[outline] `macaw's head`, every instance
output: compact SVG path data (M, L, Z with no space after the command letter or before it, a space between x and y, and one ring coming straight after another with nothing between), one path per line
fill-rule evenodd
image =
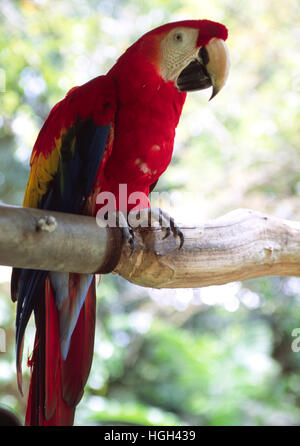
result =
M219 92L224 85L227 79L230 65L228 51L225 43L228 33L225 26L216 22L205 20L188 20L184 21L171 23L161 26L149 32L140 38L128 51L143 54L154 66L158 75L162 77L166 82L172 82L179 92L184 92L205 89L212 86L212 98Z

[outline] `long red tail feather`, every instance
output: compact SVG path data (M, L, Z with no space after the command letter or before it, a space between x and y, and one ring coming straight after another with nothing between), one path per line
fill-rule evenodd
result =
M84 387L89 374L93 355L95 324L95 308L96 304L95 287L95 280L93 279L73 333L67 358L65 362L61 356L60 347L59 320L53 291L49 279L47 279L44 305L39 305L39 311L36 315L36 335L33 353L30 363L32 370L31 382L29 391L25 425L56 426L73 425L75 409L82 396Z

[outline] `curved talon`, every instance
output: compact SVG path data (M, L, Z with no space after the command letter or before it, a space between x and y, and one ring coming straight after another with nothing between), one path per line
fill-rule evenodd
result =
M167 238L167 236L168 238L171 232L171 227L167 227L166 229L166 233L164 237L163 236L163 240Z
M129 245L130 251L130 257L132 256L135 250L136 246L134 233L132 229L128 226L122 228L123 235L123 239L125 244Z
M184 236L181 230L176 224L174 219L172 218L170 218L170 224L172 231L174 235L174 236L178 236L180 239L180 244L178 249L181 249L184 243Z
M178 235L180 239L180 244L178 249L181 249L183 247L184 241L184 236L182 232L179 228L177 228L178 230L177 236Z
M136 247L134 231L133 230L128 224L127 220L124 215L121 211L116 211L116 224L122 231L122 236L123 244L129 245L130 253L130 258L134 252Z
M167 227L165 237L164 235L163 240L167 238L171 233L172 232L174 237L177 237L177 235L180 239L180 244L178 249L181 249L184 243L184 236L182 232L178 226L176 224L174 218L170 217L170 226Z
M131 237L129 241L129 245L130 245L131 252L130 256L132 256L135 250L136 246L136 241L134 233L132 229L130 227L130 231Z

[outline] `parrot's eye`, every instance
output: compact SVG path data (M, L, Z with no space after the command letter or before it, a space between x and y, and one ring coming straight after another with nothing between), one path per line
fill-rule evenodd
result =
M183 33L181 32L176 32L174 35L174 41L179 43L180 42L184 41L183 40Z

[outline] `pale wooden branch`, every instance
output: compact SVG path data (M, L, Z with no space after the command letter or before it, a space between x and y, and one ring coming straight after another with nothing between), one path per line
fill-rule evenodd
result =
M300 276L300 222L296 222L279 219L249 209L238 209L218 219L206 222L197 227L181 227L185 240L183 248L178 250L179 241L171 237L163 241L163 231L140 230L137 236L140 241L140 246L131 257L129 251L124 249L119 264L114 271L131 282L147 287L162 288L199 287L220 284L262 276Z
M142 228L135 230L136 246L133 254L127 245L122 246L121 231L117 228L100 228L93 217L64 214L34 209L5 206L0 206L0 264L26 268L87 273L107 273L112 271L130 281L145 287L164 288L197 287L219 284L256 277L276 275L283 276L300 276L300 223L275 218L255 211L243 209L234 211L218 219L206 222L196 227L181 227L185 240L183 247L178 250L179 240L171 235L164 240L165 231L158 228Z

